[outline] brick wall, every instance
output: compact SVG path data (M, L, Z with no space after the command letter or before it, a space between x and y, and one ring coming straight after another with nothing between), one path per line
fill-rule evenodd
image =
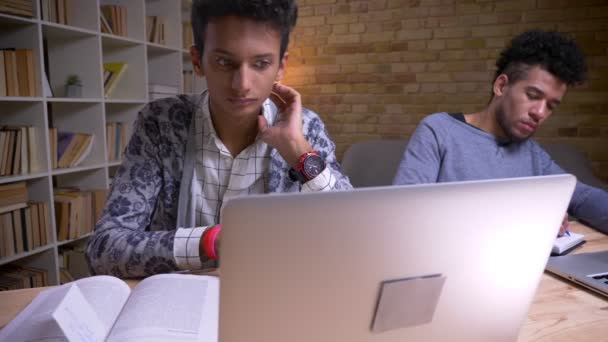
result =
M382 0L362 1L340 0L299 0L300 17L292 39L286 82L302 92L305 106L316 111L321 115L337 145L339 158L351 143L364 140L403 138L411 134L423 116L438 111L457 111L472 112L480 109L488 102L495 60L499 52L514 35L531 28L555 29L573 34L587 54L590 67L590 80L583 88L571 90L558 110L536 134L539 141L564 141L579 147L592 161L597 174L608 181L608 0Z

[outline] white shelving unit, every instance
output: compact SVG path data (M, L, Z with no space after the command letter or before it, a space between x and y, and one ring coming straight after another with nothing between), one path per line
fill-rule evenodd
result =
M0 265L18 264L47 269L49 285L59 284L59 250L65 246L85 243L90 234L75 240L57 241L53 192L54 187L79 187L83 189L109 188L110 179L121 162L107 160L105 128L107 122L125 122L131 126L139 111L148 101L148 84L153 83L171 85L183 91L183 71L192 69L182 42L182 21L189 21L189 7L191 2L187 0L74 0L69 2L71 17L67 19L70 25L63 25L42 20L40 0L33 0L36 16L32 18L24 18L0 13L0 48L27 48L33 50L35 69L36 88L35 97L0 97L0 125L30 125L37 128L37 158L42 168L34 173L0 178L0 184L26 180L30 200L49 203L53 239L49 244L27 252L0 259ZM47 128L52 126L62 130L83 132L95 134L94 143L91 153L78 167L66 169L51 169L50 149ZM127 10L127 37L100 33L100 6L106 4L125 6ZM103 66L104 62L126 62L128 66L125 74L108 99L103 97ZM146 42L145 17L154 15L163 16L166 20L166 45ZM66 98L63 89L66 78L72 74L78 75L83 83L82 98ZM54 97L43 97L43 76L46 72Z

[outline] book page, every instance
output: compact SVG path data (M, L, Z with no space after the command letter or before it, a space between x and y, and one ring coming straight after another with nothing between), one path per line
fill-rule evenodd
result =
M106 329L110 330L128 298L131 290L125 282L117 278L109 276L93 276L76 281L85 299L89 302Z
M70 341L95 342L103 342L110 330L105 328L95 312L85 298L76 283L72 283L68 288L67 294L52 314L53 319L62 331L64 336Z
M37 341L68 341L62 330L53 317L53 314L61 307L64 300L70 293L74 284L70 283L62 286L43 291L0 332L0 341L28 341L32 342ZM102 327L97 327L103 330L103 336L107 335L109 330Z
M133 289L129 298L115 324L107 341L165 341L169 340L192 341L217 341L219 298L219 279L215 277L195 275L164 274L150 277L144 280Z

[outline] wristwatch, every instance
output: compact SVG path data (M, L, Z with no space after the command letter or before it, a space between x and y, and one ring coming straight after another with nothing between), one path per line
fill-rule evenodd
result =
M326 168L326 164L323 158L319 155L317 151L314 151L303 154L298 160L298 162L295 168L290 168L289 175L292 181L298 181L304 183L314 178L320 174Z

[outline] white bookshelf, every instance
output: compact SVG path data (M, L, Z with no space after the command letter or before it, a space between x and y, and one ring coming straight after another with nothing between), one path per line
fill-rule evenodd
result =
M189 21L189 0L71 0L67 26L42 20L40 0L32 0L35 8L35 18L26 18L0 13L0 48L26 48L33 49L36 97L0 97L0 125L30 125L37 128L37 158L42 168L29 174L0 177L0 184L22 181L27 181L29 200L49 203L52 234L52 241L46 245L33 250L0 259L0 265L18 264L47 269L49 285L59 284L59 251L66 246L85 243L91 234L69 241L57 241L53 195L53 187L79 187L85 189L109 188L111 178L121 162L107 159L105 128L107 122L125 122L131 127L138 113L148 101L148 85L152 83L174 86L183 91L183 70L192 70L190 62L182 43L182 21ZM63 130L90 133L95 136L92 151L78 167L64 169L52 169L47 128L51 126ZM105 4L127 6L127 37L100 33L100 6ZM103 83L103 66L104 62L124 62L128 64L127 70L109 98L104 98ZM145 17L154 15L166 17L165 45L146 42ZM70 74L77 74L83 83L82 98L65 98L64 82ZM53 97L43 97L43 74L47 74Z

